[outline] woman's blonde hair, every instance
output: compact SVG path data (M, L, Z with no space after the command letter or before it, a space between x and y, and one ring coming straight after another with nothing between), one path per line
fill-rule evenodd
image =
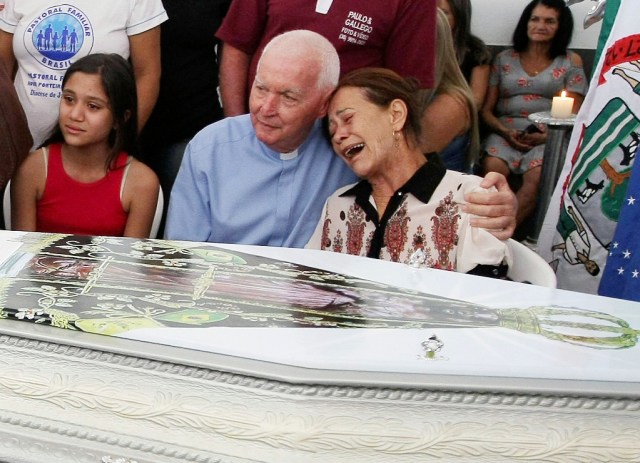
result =
M453 97L466 107L469 114L470 124L469 130L470 140L465 161L466 167L471 167L478 158L479 144L478 113L472 91L461 71L453 44L452 33L446 16L441 10L437 8L436 46L435 90L423 100L424 109L433 96L439 94L447 94Z

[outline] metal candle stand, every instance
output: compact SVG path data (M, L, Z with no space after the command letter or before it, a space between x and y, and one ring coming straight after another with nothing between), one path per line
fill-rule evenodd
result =
M527 237L525 243L529 247L537 251L537 243L550 201L564 163L568 146L567 132L571 130L575 122L575 115L561 119L551 117L549 111L530 114L527 119L537 124L545 124L547 128L547 140L545 145L539 192L532 230Z

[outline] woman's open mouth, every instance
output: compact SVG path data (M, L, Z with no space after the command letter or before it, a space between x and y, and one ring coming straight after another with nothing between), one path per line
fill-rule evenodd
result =
M357 144L351 145L344 150L343 155L347 158L351 159L352 158L360 152L361 152L365 145L364 143L359 143Z

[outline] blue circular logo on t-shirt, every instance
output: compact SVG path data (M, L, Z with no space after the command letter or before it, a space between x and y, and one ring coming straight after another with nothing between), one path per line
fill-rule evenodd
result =
M25 45L30 54L46 67L59 70L68 68L71 63L71 58L77 54L84 48L92 49L93 45L93 29L86 15L74 6L64 4L47 8L36 18L26 30ZM81 55L89 54L85 49Z

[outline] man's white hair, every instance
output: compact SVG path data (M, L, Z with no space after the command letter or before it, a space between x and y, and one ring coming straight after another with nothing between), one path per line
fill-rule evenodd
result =
M260 69L260 62L267 53L275 51L286 55L287 59L296 59L313 60L317 62L319 70L317 81L317 85L319 89L333 90L337 85L340 74L340 64L338 55L334 46L324 37L316 32L301 29L286 32L275 37L264 47L262 54L256 69Z

